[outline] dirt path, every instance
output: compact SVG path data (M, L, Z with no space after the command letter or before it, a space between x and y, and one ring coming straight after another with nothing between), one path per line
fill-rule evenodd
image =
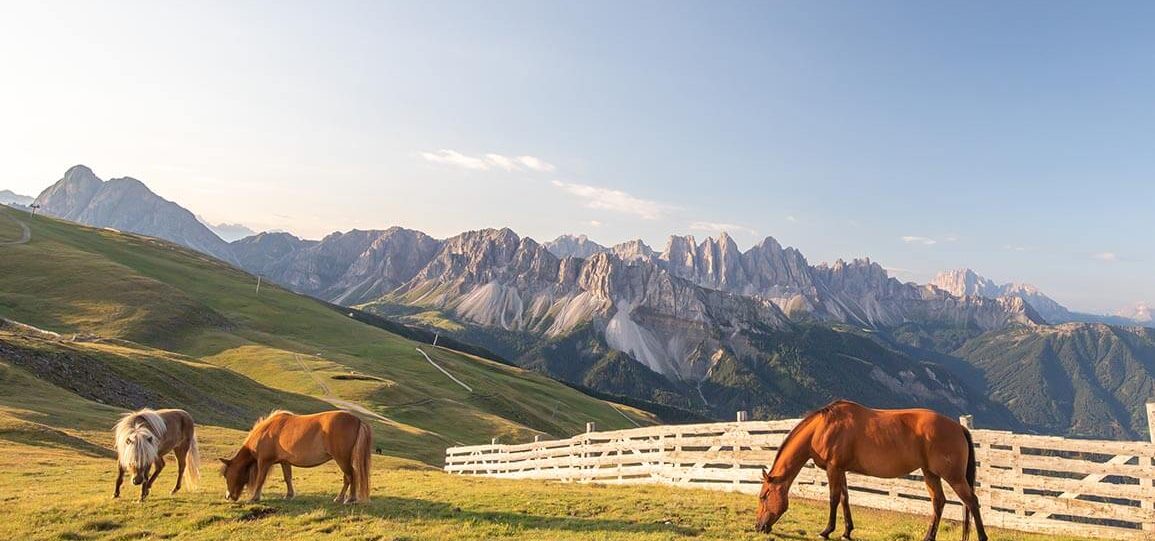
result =
M7 245L13 245L24 244L30 241L31 237L31 230L25 223L6 213L3 213L4 216L19 226L22 230L21 236L18 240L12 241L0 241L0 246Z
M429 363L463 388L472 393L473 389L459 380L443 368L435 363L420 347L416 348L416 349Z
M322 399L341 409L361 414L389 424L401 424L395 421L377 413L362 405L355 402L337 398L333 396L330 389L301 358L300 354L294 353L294 358L301 367L317 385L322 393Z

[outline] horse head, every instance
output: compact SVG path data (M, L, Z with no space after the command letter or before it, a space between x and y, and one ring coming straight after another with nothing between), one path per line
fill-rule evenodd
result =
M255 484L256 468L256 463L246 449L242 448L233 458L218 458L222 464L221 473L226 482L226 500L237 501L243 493L247 485Z
M773 476L763 468L762 473L762 485L759 495L756 523L756 530L763 533L769 533L774 525L787 510L789 503L788 499L789 483L780 476Z
M147 481L153 464L158 454L158 443L157 438L152 431L143 426L139 426L121 435L122 440L118 441L119 453L122 467L133 475L132 481L134 485L141 485Z

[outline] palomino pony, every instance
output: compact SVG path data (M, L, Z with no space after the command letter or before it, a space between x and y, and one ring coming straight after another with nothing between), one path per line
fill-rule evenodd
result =
M370 487L369 483L372 451L372 437L370 425L352 414L342 411L332 411L309 415L296 415L288 411L278 410L257 421L241 447L232 458L219 460L224 464L221 471L226 480L227 490L226 497L231 500L238 500L248 484L252 488L251 501L258 501L270 469L275 464L281 465L287 489L287 497L291 499L294 495L291 477L291 466L315 467L334 459L344 475L344 486L334 501L341 503L360 503L369 501Z
M976 464L970 432L959 423L926 409L882 410L871 409L852 402L839 400L808 415L785 438L769 473L764 469L759 501L756 528L766 534L787 510L789 488L807 461L812 459L818 467L826 470L829 482L830 498L829 521L821 536L826 539L835 528L838 504L841 503L845 519L844 539L850 539L853 526L849 505L846 473L850 472L882 478L897 478L921 469L930 495L934 515L923 541L935 541L946 498L941 483L945 479L965 505L963 533L964 541L969 538L969 517L973 516L980 541L987 540L975 491Z
M114 430L118 461L118 474L113 497L119 498L126 471L133 475L133 484L141 486L140 500L144 501L148 495L154 482L166 465L164 455L172 451L176 456L178 467L177 482L171 493L179 492L183 479L194 489L199 481L199 458L194 421L188 413L179 409L152 410L147 408L125 414L116 425ZM150 475L150 470L155 464L155 471Z

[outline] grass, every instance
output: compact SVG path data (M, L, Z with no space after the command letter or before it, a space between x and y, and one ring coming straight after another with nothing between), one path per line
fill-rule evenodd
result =
M811 539L825 523L824 505L798 500L770 536L752 532L754 498L745 495L651 486L621 487L498 480L447 475L422 463L391 457L374 457L373 502L360 506L340 506L330 502L338 487L339 473L331 463L314 469L294 469L298 498L285 501L279 475L272 476L263 503L232 503L222 500L223 482L216 473L211 457L227 454L242 432L210 427L200 431L205 464L201 490L169 496L174 473L168 470L159 478L151 500L141 505L135 501L136 487L127 487L121 501L110 499L115 473L114 460L61 449L0 440L0 539L246 539L465 540L513 539L628 540L715 539L733 540ZM927 518L856 508L856 538L865 541L921 540ZM995 531L991 539L1013 541L1073 539ZM940 539L954 539L961 534L957 523L945 523Z

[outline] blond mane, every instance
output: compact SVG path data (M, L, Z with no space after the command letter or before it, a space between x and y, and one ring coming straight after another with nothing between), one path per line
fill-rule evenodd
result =
M119 461L126 470L133 471L140 467L151 464L156 459L161 439L165 436L167 429L166 424L159 414L148 407L137 411L124 414L114 428L114 437Z

